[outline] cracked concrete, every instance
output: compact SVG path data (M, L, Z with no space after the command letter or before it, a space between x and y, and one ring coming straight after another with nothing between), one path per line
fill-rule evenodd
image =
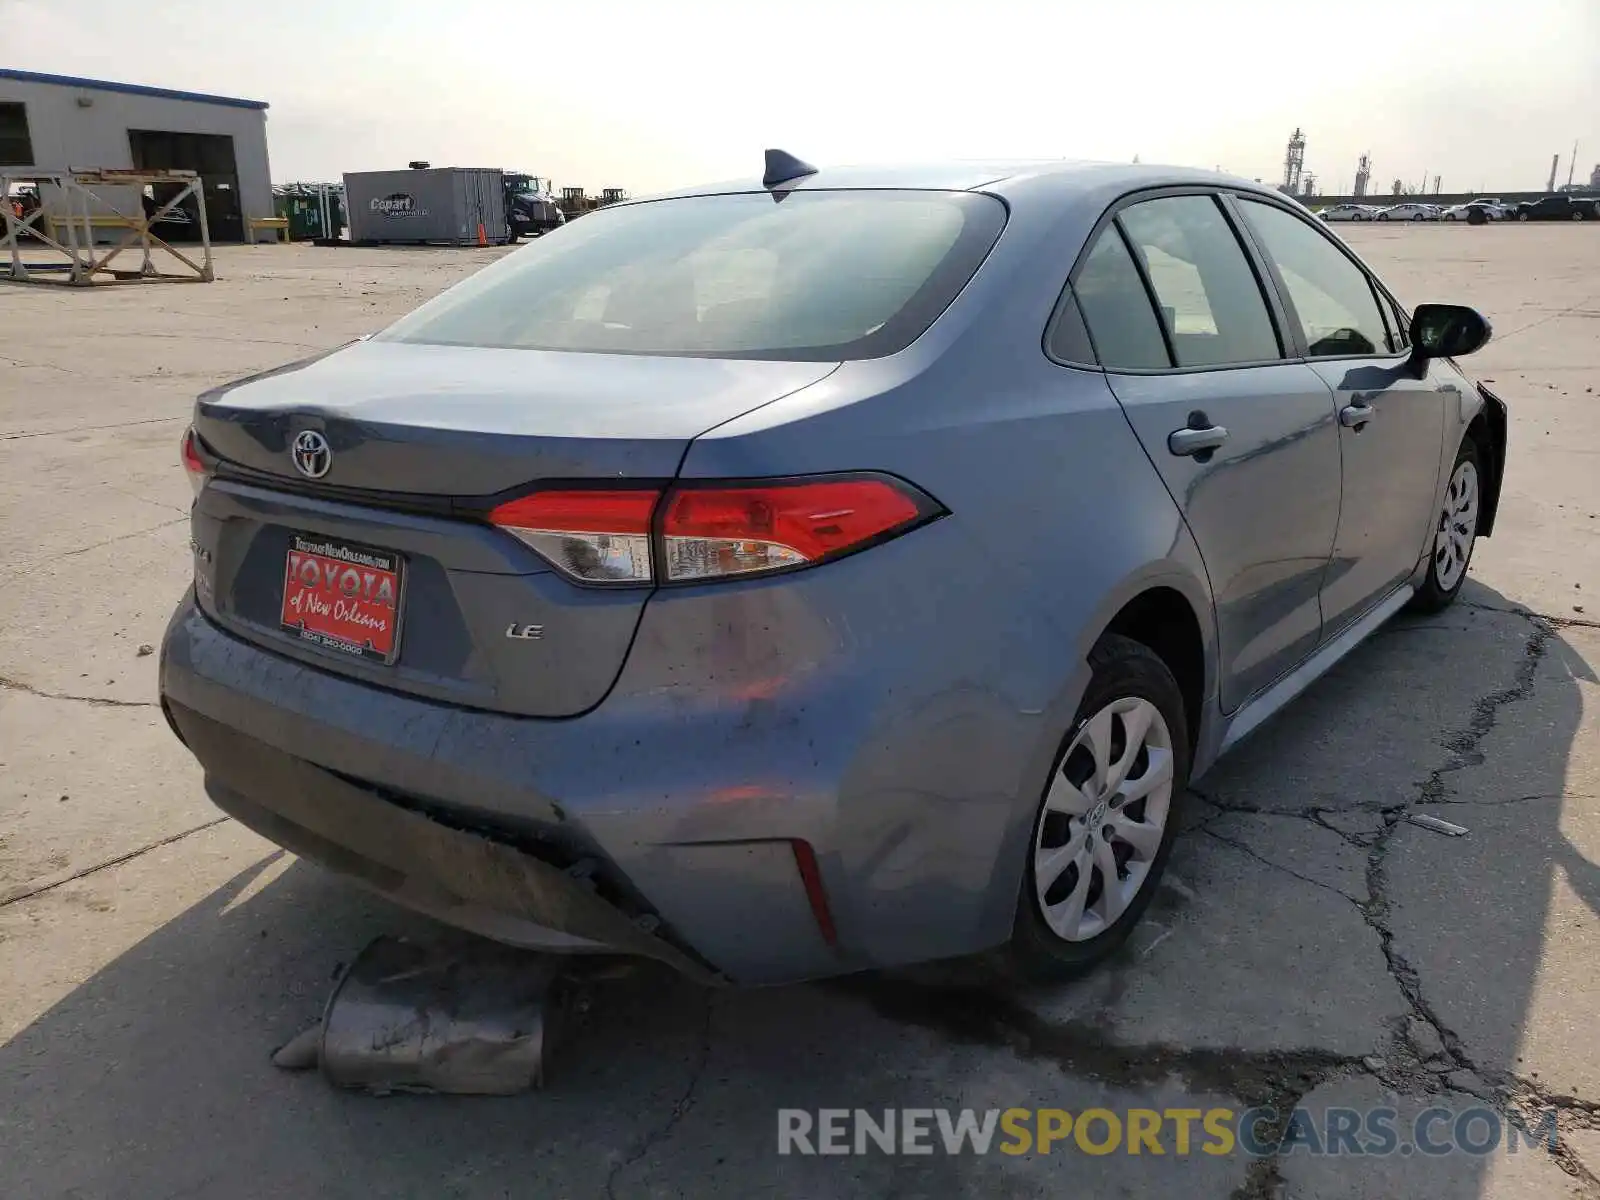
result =
M1486 1155L1453 1154L1437 1156L1399 1149L1391 1156L1345 1155L1313 1157L1303 1145L1282 1157L1283 1200L1364 1200L1368 1197L1425 1197L1470 1196L1488 1200L1573 1200L1590 1194L1585 1181L1569 1175L1552 1156L1518 1138L1518 1151L1508 1152L1503 1141ZM1312 1112L1335 1106L1364 1112L1386 1108L1396 1110L1394 1124L1402 1146L1416 1146L1410 1136L1417 1118L1432 1105L1452 1105L1461 1112L1479 1106L1475 1099L1458 1094L1402 1095L1370 1077L1350 1077L1321 1086L1300 1100ZM1449 1127L1424 1126L1425 1145L1437 1145L1448 1136ZM1488 1142L1487 1123L1479 1122L1467 1135L1474 1145Z
M1318 821L1283 816L1225 811L1202 827L1203 832L1302 880L1330 890L1360 904L1368 900L1367 855L1354 837Z
M1463 295L1514 334L1471 360L1513 406L1513 448L1498 531L1478 548L1463 601L1441 616L1397 619L1197 784L1163 891L1123 952L1093 976L1053 989L978 987L958 969L712 996L648 966L596 990L547 1094L476 1102L353 1098L268 1066L269 1050L317 1016L332 974L373 934L430 928L289 858L216 813L154 707L154 644L188 572L176 436L196 390L370 329L498 252L325 253L306 247L221 251L221 282L204 288L5 295L28 350L0 376L0 1049L0 1196L495 1196L523 1191L614 1199L691 1194L1021 1196L1073 1194L1288 1200L1600 1197L1600 1051L1592 1032L1600 994L1600 614L1575 611L1600 590L1600 486L1573 448L1594 447L1589 381L1600 374L1600 347L1570 313L1600 264L1600 249L1562 227L1350 231L1402 296ZM1435 1104L1560 1112L1558 1150L1447 1156L1176 1155L778 1156L777 1108L1040 1107L1393 1107L1407 1116ZM67 315L94 322L121 361L83 355ZM1411 813L1433 812L1469 829L1456 839L1408 823ZM1261 1125L1268 1144L1289 1128L1283 1116Z

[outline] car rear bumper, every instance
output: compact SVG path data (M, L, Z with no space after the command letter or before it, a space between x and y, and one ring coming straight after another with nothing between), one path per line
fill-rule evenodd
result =
M569 952L612 950L661 958L689 974L747 984L784 982L972 953L1009 937L1028 832L1049 765L1087 674L1069 644L1001 623L933 656L939 621L886 594L876 612L844 559L830 569L698 599L688 592L651 601L623 675L606 701L577 719L537 719L469 710L374 686L270 652L217 627L187 597L173 616L161 650L161 696L170 720L203 767L215 803L270 839L429 915L509 943ZM851 591L853 626L825 617L832 588ZM894 542L873 554L897 557ZM936 554L927 570L947 570Z
M717 982L717 973L600 895L590 879L476 832L457 829L211 719L168 699L163 706L176 733L207 768L206 789L218 807L265 838L416 911L508 944L578 953L608 950L657 958L704 982Z

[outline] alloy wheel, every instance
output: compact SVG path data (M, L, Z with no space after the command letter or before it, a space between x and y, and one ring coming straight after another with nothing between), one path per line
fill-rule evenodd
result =
M1095 713L1073 738L1051 779L1034 841L1034 880L1039 909L1053 933L1067 942L1084 942L1106 931L1125 912L1144 885L1161 848L1172 799L1174 763L1170 730L1158 707L1141 697L1118 698Z
M1435 542L1435 569L1440 589L1448 593L1455 588L1466 568L1476 530L1479 502L1479 474L1475 464L1468 458L1457 465L1446 491Z

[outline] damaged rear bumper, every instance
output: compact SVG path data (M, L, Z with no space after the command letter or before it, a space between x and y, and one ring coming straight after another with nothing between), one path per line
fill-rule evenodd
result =
M632 917L600 896L590 880L480 834L448 827L427 815L402 807L375 791L279 750L168 699L164 705L169 721L206 769L206 791L221 809L264 837L417 912L510 945L574 953L615 952L656 959L705 984L724 983L722 976L695 956L654 933L650 915Z

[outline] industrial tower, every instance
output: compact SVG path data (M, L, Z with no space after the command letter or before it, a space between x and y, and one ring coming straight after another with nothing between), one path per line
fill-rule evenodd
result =
M1367 195L1371 175L1370 160L1370 154L1363 154L1359 159L1357 171L1355 177L1353 195L1359 199Z
M1285 194L1298 195L1300 190L1306 140L1302 131L1297 127L1290 138L1287 147L1283 183L1281 189Z

